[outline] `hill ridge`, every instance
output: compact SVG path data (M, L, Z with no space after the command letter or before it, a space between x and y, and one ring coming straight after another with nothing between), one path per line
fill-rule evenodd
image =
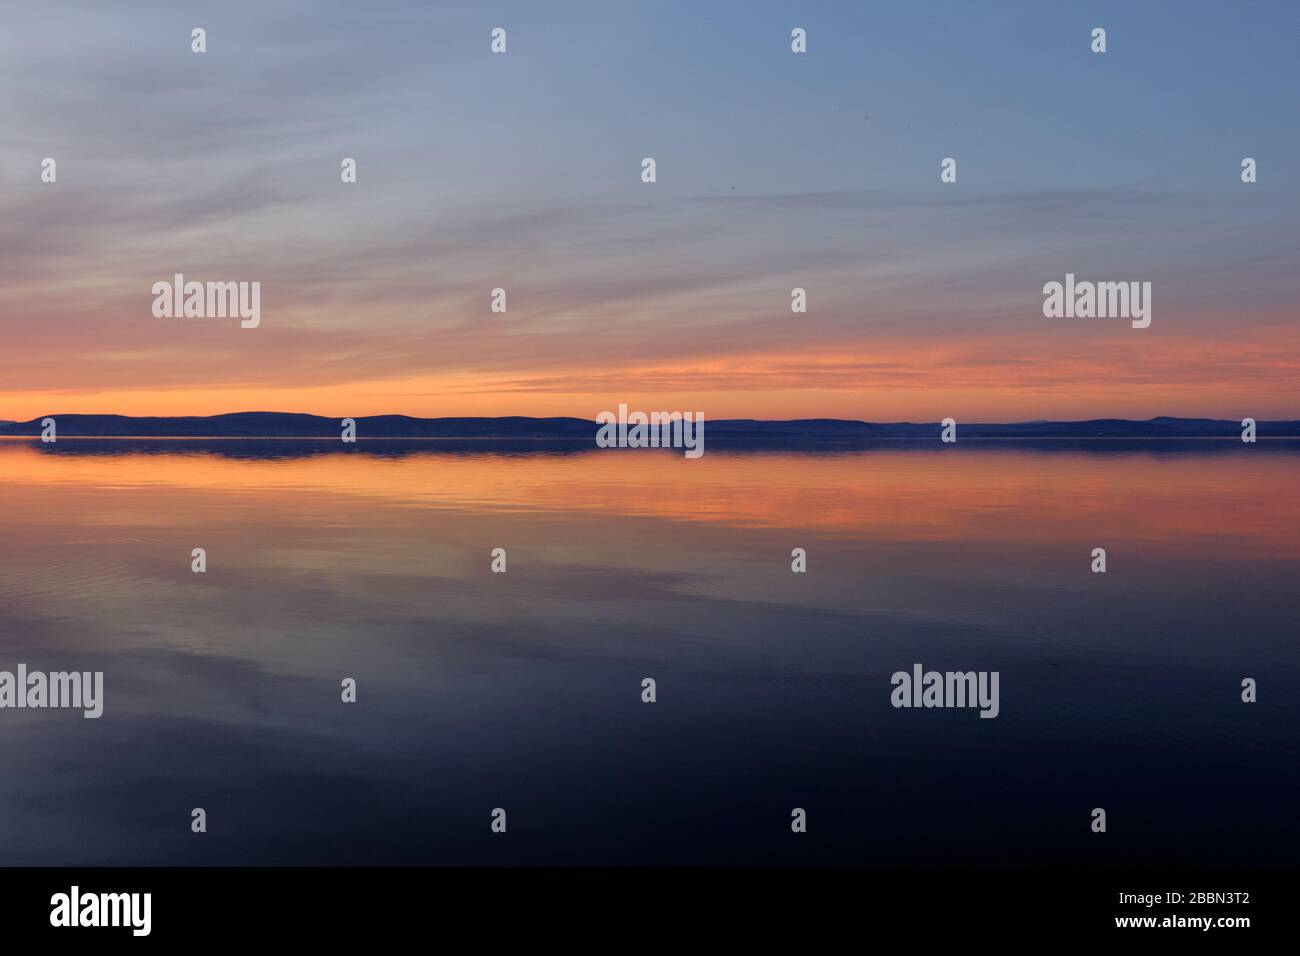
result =
M111 414L55 414L58 437L311 438L339 438L342 420L305 413L251 411L205 416L130 416ZM598 427L595 421L575 417L473 416L426 418L397 414L355 417L358 438L461 438L592 439ZM1144 420L1106 418L1074 421L988 422L957 423L958 438L1225 438L1241 436L1241 422L1230 420L1162 416ZM746 419L705 420L705 432L709 437L759 441L769 439L823 441L937 437L941 426L939 422L869 422L855 419L809 418L780 420ZM1300 420L1258 421L1259 437L1300 437ZM25 422L0 422L0 436L40 436L45 415Z

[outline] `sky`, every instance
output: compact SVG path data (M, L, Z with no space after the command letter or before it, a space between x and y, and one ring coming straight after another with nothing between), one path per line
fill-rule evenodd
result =
M1300 418L1300 206L1296 186L1299 5L1289 2L987 3L711 2L445 2L418 0L242 2L3 0L0 71L0 420L79 412L155 415L271 410L331 415L595 415L618 407L702 411L709 417L991 421L1170 416ZM1153 323L1043 317L1043 285L1069 274L1097 281L1150 281ZM261 323L154 317L152 285L178 272L193 280L261 282ZM1258 183L1241 183L1241 158L1257 159ZM939 181L942 158L957 159L957 183ZM792 28L807 30L807 54L790 52ZM357 159L357 183L340 182L342 158ZM790 312L793 287L807 289L808 312ZM192 28L207 30L207 53L190 52ZM490 52L492 28L507 30L507 53ZM1107 52L1091 53L1091 30L1107 29ZM657 182L641 182L642 158L656 158ZM489 310L495 287L507 289L507 312ZM41 182L43 158L57 160L57 182Z

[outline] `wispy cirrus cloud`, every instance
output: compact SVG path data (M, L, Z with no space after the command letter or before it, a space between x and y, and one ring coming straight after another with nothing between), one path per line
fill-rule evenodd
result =
M509 413L511 396L555 397L555 413L573 412L599 388L635 387L736 395L774 407L791 394L821 391L827 415L848 412L867 390L953 394L962 389L1010 417L1027 417L1039 392L1078 393L1083 410L1107 384L1209 405L1229 392L1266 387L1276 405L1294 402L1295 338L1287 332L1299 293L1297 201L1270 178L1243 192L1213 136L1186 128L1174 103L1168 129L1206 170L1161 171L1149 144L1131 142L1129 168L1059 152L1046 171L1033 140L967 133L982 114L921 105L915 83L858 115L854 74L833 50L802 78L739 35L664 51L649 42L667 22L688 23L687 7L576 5L558 14L504 6L516 39L510 57L488 59L484 15L474 6L397 3L364 13L345 3L264 6L238 4L109 8L66 4L42 17L19 15L0 41L0 118L13 133L0 151L0 327L13 361L0 402L31 408L53 394L144 406L150 391L211 411L230 410L259 395L299 407L324 395L430 400L408 411L436 413L440 397L482 395L484 413ZM1140 339L1116 327L1051 324L1040 315L1042 284L1067 273L1154 283L1156 322ZM262 281L264 324L252 335L200 321L154 319L149 287L173 275ZM1029 97L1022 128L1109 158L1109 146L1045 121L1048 104ZM958 187L938 185L934 137L969 160ZM660 155L663 182L648 189L635 176L643 154ZM187 32L200 23L210 31L210 53L190 54ZM41 184L36 166L45 154L59 159L59 183ZM923 177L894 179L882 162L926 165ZM500 285L510 295L507 315L488 313L488 291ZM338 161L356 156L360 182L339 184ZM809 313L789 312L792 287L808 289ZM1000 62L991 83L1012 82L1021 66ZM750 25L783 17L759 6ZM680 95L707 76L709 94Z

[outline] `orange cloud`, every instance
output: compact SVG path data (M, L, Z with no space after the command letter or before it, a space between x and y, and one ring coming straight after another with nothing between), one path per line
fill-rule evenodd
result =
M358 378L317 385L229 383L188 387L124 384L116 374L110 384L0 393L0 417L19 419L70 412L197 415L246 410L272 410L350 416L399 412L416 415L570 415L589 418L623 400L635 406L702 410L710 417L838 417L874 420L933 420L950 414L967 421L1172 415L1271 418L1296 417L1300 411L1300 331L1265 324L1238 332L1229 341L1199 333L1092 326L1039 326L1032 334L955 338L921 333L825 350L825 346L716 354L688 362L630 361L623 367L597 367L580 355L540 372L470 369L385 375L370 368Z

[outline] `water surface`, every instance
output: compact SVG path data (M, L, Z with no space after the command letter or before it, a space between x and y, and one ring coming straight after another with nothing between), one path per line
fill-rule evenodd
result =
M0 862L8 864L361 864L935 862L1287 862L1300 850L1300 655L1296 654L1300 537L1300 443L906 443L831 453L712 451L694 462L669 451L584 451L462 443L58 442L0 441L0 668L103 670L105 717L69 711L0 710ZM981 720L973 710L893 710L888 676L917 662L934 669L1000 671L1001 716ZM791 808L808 810L809 833L790 833ZM492 808L507 808L508 834L489 832ZM1089 572L1093 547L1108 549L1108 573ZM190 833L191 808L207 809L208 833ZM1090 810L1108 810L1107 834L1089 832ZM358 680L358 703L340 702L341 678ZM1240 681L1258 680L1259 703L1241 703ZM790 573L793 547L807 549L808 573ZM208 573L190 572L192 548L207 549ZM490 573L490 552L507 549L508 573ZM641 680L657 680L658 702L641 703Z

